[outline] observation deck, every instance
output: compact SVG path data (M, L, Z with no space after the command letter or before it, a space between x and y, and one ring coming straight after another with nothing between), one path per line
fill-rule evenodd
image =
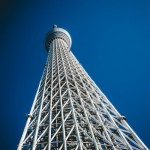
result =
M48 32L46 36L45 45L46 50L48 51L49 49L50 44L54 39L59 38L64 40L70 49L72 42L71 37L69 33L65 30L61 28L58 28L57 25L54 25L51 31Z

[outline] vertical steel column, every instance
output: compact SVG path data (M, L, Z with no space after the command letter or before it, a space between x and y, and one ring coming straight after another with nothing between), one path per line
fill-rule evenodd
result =
M70 68L71 73L73 77L74 81L78 94L80 98L80 102L81 102L84 113L86 117L86 119L88 123L89 128L92 136L93 140L96 150L98 150L98 145L97 145L95 137L93 132L92 129L91 125L87 116L87 114L84 106L82 101L80 93L77 87L76 82L74 78L74 76L72 72L72 70L70 66L70 62L68 60L67 56L66 56L68 63L68 64ZM68 50L61 42L62 46L62 50L65 52Z
M52 113L52 95L53 81L53 68L54 54L54 42L53 40L50 46L49 51L52 51L52 60L51 64L52 62L51 73L51 86L50 84L51 88L51 89L50 93L51 91L50 96L50 102L49 117L49 127L48 142L48 150L51 150L51 131L52 125L51 127Z
M41 86L42 80L43 80L46 69L46 67L44 68L45 72L44 70L41 78L40 81L40 82L38 86L38 89L35 96L32 106L30 112L27 116L27 118L26 125L25 125L23 133L18 146L17 150L22 150L23 143L25 139L27 132L29 123L30 123L32 116L32 114L34 110L35 104L37 100L37 97L39 93L39 90ZM48 63L49 58L48 56L46 63L47 61Z
M60 70L58 62L58 49L59 49L58 45L59 47L58 40L57 38L55 41L56 56L57 65L58 69L58 80L59 84L58 82L59 86L59 94L60 98L61 110L61 118L62 122L63 136L64 146L64 150L67 150L66 141L65 129L64 120L63 108L62 97L61 90L60 79L59 70Z
M77 134L78 139L79 143L79 146L80 150L83 150L81 141L80 136L80 134L78 129L78 125L75 114L74 110L75 112L74 108L71 95L70 90L68 83L67 75L64 63L63 59L62 52L59 53L61 53L61 57L62 61L65 74L67 86L70 100L71 105L73 113L74 120ZM60 40L59 39L60 43L60 45L62 41ZM63 50L63 47L61 47L61 50ZM68 51L67 45L66 48Z

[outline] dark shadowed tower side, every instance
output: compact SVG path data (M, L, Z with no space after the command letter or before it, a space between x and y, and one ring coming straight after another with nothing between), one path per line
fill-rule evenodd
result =
M118 112L89 76L72 53L70 49L72 41L69 33L65 30L54 25L52 30L47 35L45 43L45 46L48 53L48 57L46 63L32 107L30 112L27 117L27 121L17 150L148 150L148 149L126 122L126 118L118 113Z

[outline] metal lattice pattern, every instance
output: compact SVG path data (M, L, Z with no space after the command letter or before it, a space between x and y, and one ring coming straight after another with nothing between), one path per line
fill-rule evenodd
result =
M142 142L125 121L125 117L120 115L117 111L88 75L83 68L76 59L72 53L63 39L56 38L50 44L48 57L44 72L40 82L38 90L29 115L28 116L26 125L21 139L17 150L144 150L148 149Z

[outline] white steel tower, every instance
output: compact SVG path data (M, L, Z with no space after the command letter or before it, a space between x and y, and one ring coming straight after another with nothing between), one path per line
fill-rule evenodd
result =
M120 115L114 107L89 76L72 53L70 50L71 44L71 37L67 31L54 25L52 30L47 35L45 44L48 56L42 77L30 112L27 116L27 120L20 142L18 146L18 150L149 150L127 123L125 116Z

